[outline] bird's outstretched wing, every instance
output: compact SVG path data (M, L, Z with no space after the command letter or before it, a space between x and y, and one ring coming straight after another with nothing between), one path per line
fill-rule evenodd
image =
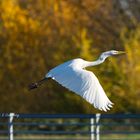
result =
M74 68L76 69L71 68L67 68L67 69L60 73L55 75L55 74L52 73L52 75L53 79L63 86L76 93L81 96L87 101L91 104L95 106L94 107L100 110L106 111L109 110L113 103L109 100L100 84L97 78L92 72L82 69Z

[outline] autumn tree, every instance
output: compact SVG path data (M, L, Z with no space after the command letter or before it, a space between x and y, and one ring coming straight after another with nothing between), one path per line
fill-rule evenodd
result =
M97 58L102 51L113 49L121 50L126 49L128 55L132 53L134 48L135 42L139 45L138 38L137 40L139 28L137 28L138 20L133 20L139 17L134 15L133 19L126 15L125 9L121 11L120 6L121 3L114 0L103 0L99 1L83 0L60 0L62 1L54 0L0 0L0 52L1 56L0 63L0 82L1 86L0 91L0 99L1 97L0 108L1 112L26 112L70 113L91 113L95 111L91 105L78 96L72 93L51 80L42 87L34 91L29 92L26 86L30 83L43 78L47 71L59 64L70 59L81 57L89 60L93 60ZM136 111L140 107L137 101L137 108L134 108L135 104L128 101L124 93L128 92L128 88L138 91L138 81L134 82L136 77L132 77L134 83L128 85L127 75L131 72L124 70L131 68L131 64L126 66L126 62L131 61L128 63L135 63L133 59L129 59L124 61L125 57L119 57L117 58L113 58L108 60L103 64L94 68L90 68L97 76L100 80L107 94L115 103L120 105L115 107L112 112ZM129 38L121 36L126 28L128 34L130 34ZM126 107L129 102L132 106L132 108ZM134 31L136 34L135 39L133 35ZM135 67L139 67L138 62ZM121 61L121 67L118 67ZM128 45L130 41L132 45ZM130 70L136 72L138 70ZM127 103L123 103L125 99ZM117 97L116 92L119 93Z

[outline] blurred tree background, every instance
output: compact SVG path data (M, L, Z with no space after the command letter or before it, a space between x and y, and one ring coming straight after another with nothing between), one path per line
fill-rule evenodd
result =
M27 87L30 83L43 78L47 71L59 64L71 59L80 57L90 61L95 60L101 52L113 49L126 51L126 55L110 58L103 64L93 68L90 68L97 76L110 99L115 104L113 109L109 112L122 113L140 113L140 63L139 59L140 53L140 1L138 0L87 0L5 0L0 0L0 53L1 57L0 62L0 112L7 112L30 113L94 113L99 112L80 97L62 87L52 80L45 84L41 87L33 91L28 91Z

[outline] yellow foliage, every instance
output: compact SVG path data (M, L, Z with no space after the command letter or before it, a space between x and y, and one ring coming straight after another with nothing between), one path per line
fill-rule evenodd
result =
M38 21L32 18L28 15L27 11L20 7L17 0L5 0L7 1L2 1L0 5L0 9L1 8L3 12L1 13L1 17L3 21L4 25L5 28L9 30L10 29L15 30L17 32L21 27L26 33L30 27L32 31L36 31L39 24L38 25Z
M139 59L140 55L140 48L139 50L140 42L140 25L138 25L135 31L129 33L129 37L125 38L127 37L123 36L124 45L126 53L126 59L125 63L122 63L122 68L121 66L122 71L126 76L127 79L126 80L127 88L125 92L127 93L127 95L126 99L128 99L132 106L136 106L136 108L140 109L139 100L138 98L140 94L139 92L140 90L140 63Z
M27 88L28 83L38 80L44 76L46 72L58 64L73 58L80 57L84 58L87 60L95 60L102 51L113 49L120 49L121 39L123 38L124 44L127 54L126 61L124 61L124 57L111 58L101 65L93 68L93 72L97 75L106 92L111 99L119 104L115 106L113 112L120 110L125 112L125 108L131 111L126 104L130 104L135 111L139 109L138 94L139 94L140 80L139 76L140 70L140 65L139 58L140 54L139 47L140 28L138 27L133 33L128 31L126 32L131 35L127 38L123 37L119 38L122 27L128 25L121 20L119 13L115 13L114 7L111 0L108 1L104 0L100 1L94 0L76 1L78 0L25 0L0 0L0 53L1 57L0 62L0 94L1 101L0 104L0 110L5 112L14 111L43 112L41 111L50 112L61 112L63 111L73 113L73 105L79 112L79 108L85 113L91 113L92 107L80 98L75 95L69 95L69 91L50 81L47 85L37 90L35 94L29 95ZM65 103L67 102L71 112L65 109ZM76 101L71 104L72 100ZM128 101L131 97L132 101ZM134 106L138 107L135 110ZM2 107L4 103L6 106Z
M73 40L75 44L79 49L80 47L80 57L87 59L89 59L93 58L91 54L91 49L92 51L91 45L92 41L87 35L87 31L84 27L84 29L80 30L76 36L74 37L73 35Z

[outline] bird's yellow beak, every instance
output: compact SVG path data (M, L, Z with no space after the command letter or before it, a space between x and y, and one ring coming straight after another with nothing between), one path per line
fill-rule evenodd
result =
M127 52L122 51L118 51L118 54L125 54Z

